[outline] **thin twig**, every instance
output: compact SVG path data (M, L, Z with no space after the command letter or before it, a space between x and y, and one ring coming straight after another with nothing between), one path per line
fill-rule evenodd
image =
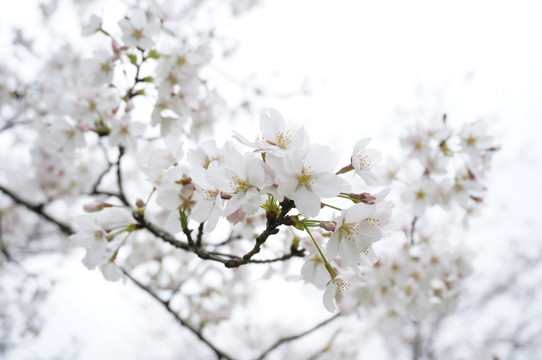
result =
M233 259L226 262L225 266L229 268L238 267L245 264L249 262L254 255L260 252L261 247L265 242L270 235L275 235L278 231L278 227L285 223L285 219L287 214L294 206L294 202L291 200L286 200L280 205L282 206L280 214L274 222L268 223L266 229L256 238L256 242L252 250L247 253L240 259Z
M130 275L128 272L123 269L123 273L136 285L141 289L148 293L152 297L165 307L168 312L174 316L178 323L189 330L211 349L216 355L218 359L233 360L233 358L227 355L223 352L215 347L203 334L190 324L184 319L179 316L178 313L171 308L169 302L162 299L148 287L141 283Z
M283 338L280 339L276 342L259 356L256 360L261 360L265 358L268 354L280 346L284 344L298 339L307 335L328 324L340 317L342 315L339 313L321 322L309 329L299 334Z
M121 170L121 160L124 154L124 150L125 150L123 146L119 146L119 153L116 165L117 167L117 183L119 191L119 198L125 205L130 206L124 192L122 179Z
M0 185L0 191L7 195L14 201L19 204L24 206L31 211L39 215L46 220L57 225L62 232L67 235L70 235L74 233L74 230L69 225L62 222L54 218L49 215L43 210L44 204L33 205L20 197L18 195L4 187L5 186Z
M414 245L414 241L415 229L418 218L419 217L415 216L412 221L411 226L410 233L410 237L411 245Z
M4 243L3 238L2 216L1 212L0 211L0 249L2 253L5 257L8 262L12 262L12 258Z

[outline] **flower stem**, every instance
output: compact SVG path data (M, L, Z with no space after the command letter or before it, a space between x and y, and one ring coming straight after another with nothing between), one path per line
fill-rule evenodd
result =
M337 271L333 268L324 255L321 249L316 241L313 236L306 224L303 224L307 233L308 233L310 237L317 249L317 250L323 261L326 269L329 273L332 279L334 279L337 275Z
M330 208L340 211L342 211L342 209L322 202L321 204Z

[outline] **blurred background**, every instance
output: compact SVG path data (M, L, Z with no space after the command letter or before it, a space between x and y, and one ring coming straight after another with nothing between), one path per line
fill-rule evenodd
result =
M343 158L349 158L352 145L361 138L372 137L371 145L391 158L403 158L398 140L409 124L439 122L445 112L451 128L480 119L487 122L495 143L501 145L485 183L488 189L480 216L472 220L468 231L458 229L449 234L474 253L474 274L468 279L464 297L457 310L437 323L433 338L427 339L434 351L425 358L446 359L536 359L542 352L542 232L541 153L542 84L541 5L538 1L355 1L261 0L213 1L203 1L197 18L188 25L200 28L213 44L215 58L205 74L230 106L230 121L217 126L219 143L231 135L232 128L247 135L258 134L258 114L265 107L277 107L288 121L304 126L313 141L329 145ZM1 324L4 348L0 355L8 359L153 359L206 358L191 347L194 341L154 301L130 284L104 282L101 274L81 267L82 248L59 254L35 254L23 265L32 272L48 275L20 293L11 292L19 278L8 273L0 277L3 293L0 313L21 312L19 319L36 318L34 336L18 336L23 329ZM137 6L139 2L105 1L42 1L0 2L0 61L11 66L18 63L21 77L33 78L41 58L67 41L87 55L100 38L80 38L80 26L94 13L104 16L104 28L114 28L129 6ZM320 293L308 287L272 279L258 291L259 306L233 316L263 320L292 316L287 310L275 314L265 303L271 299L278 309L307 307L306 315L295 319L308 326L324 316ZM369 318L354 320L365 324L351 336L360 358L385 359L411 358L406 335L397 333L397 329ZM274 353L274 358L310 358L315 340L325 343L336 330L340 339L352 325L346 322L341 333L334 327ZM290 327L274 325L273 331L289 334ZM8 141L0 141L0 152L7 152ZM210 331L220 334L225 328L218 326ZM306 297L314 297L319 301L305 302ZM48 295L40 300L41 288Z

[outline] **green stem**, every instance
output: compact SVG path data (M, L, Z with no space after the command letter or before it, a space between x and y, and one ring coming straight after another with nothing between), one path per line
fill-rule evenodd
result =
M306 230L317 249L317 250L323 261L326 269L329 273L332 279L333 279L337 276L337 272L335 270L328 261L324 255L322 251L309 229L304 223L305 230Z
M129 232L128 232L125 237L114 252L109 261L111 262L115 261L115 260L120 249L125 243L131 233Z
M322 202L321 204L323 205L339 211L342 211L342 209L328 204Z

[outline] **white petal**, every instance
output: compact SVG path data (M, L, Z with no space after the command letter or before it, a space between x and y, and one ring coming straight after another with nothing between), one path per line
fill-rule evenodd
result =
M306 217L313 217L317 215L320 211L321 202L319 197L304 186L300 186L295 193L294 201L297 208L302 215Z
M333 313L335 312L335 308L334 299L336 292L336 285L330 280L324 292L323 298L323 302L325 307L329 312Z

